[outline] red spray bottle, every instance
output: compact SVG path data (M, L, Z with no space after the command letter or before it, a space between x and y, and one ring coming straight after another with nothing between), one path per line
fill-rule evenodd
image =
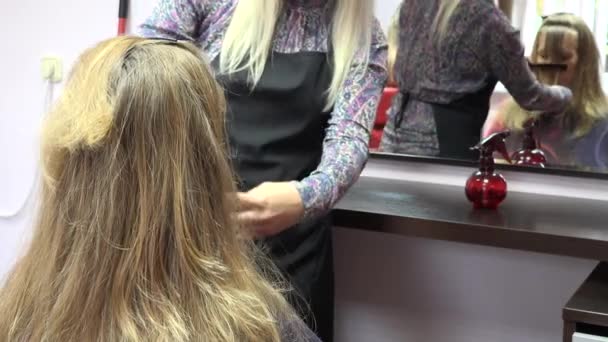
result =
M537 122L537 119L529 119L524 126L524 134L522 144L522 148L516 152L511 157L513 164L518 165L532 166L544 168L547 162L545 154L539 147L534 134L534 128Z
M506 198L507 192L507 183L503 176L495 172L495 165L493 155L495 151L499 152L509 163L511 161L507 152L505 140L510 134L508 130L490 135L481 141L482 142L471 148L478 150L480 154L479 164L479 170L471 175L466 183L465 190L466 195L469 201L471 201L476 209L484 208L491 209L496 209L501 202Z

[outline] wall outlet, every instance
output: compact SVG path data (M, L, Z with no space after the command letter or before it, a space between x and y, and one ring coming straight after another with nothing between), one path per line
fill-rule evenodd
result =
M59 57L51 56L46 56L42 58L41 68L42 80L48 80L53 83L57 83L62 81L63 74L62 61Z

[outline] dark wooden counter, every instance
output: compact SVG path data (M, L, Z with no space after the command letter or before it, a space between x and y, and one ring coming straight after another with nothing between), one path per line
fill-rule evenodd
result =
M601 262L570 299L563 309L564 331L564 341L568 342L572 341L572 335L575 331L601 336L608 336L608 263Z
M608 202L603 201L579 199L510 192L506 200L497 211L483 210L474 210L464 195L464 187L430 184L363 177L338 204L334 212L334 224L338 226L369 230L409 236L461 242L584 258L608 261Z
M563 310L563 316L564 320L606 327L608 327L608 264L601 262L571 298L565 306Z

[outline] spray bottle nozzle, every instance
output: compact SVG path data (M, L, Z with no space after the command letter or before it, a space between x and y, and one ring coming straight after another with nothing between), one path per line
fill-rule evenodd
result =
M531 150L533 150L537 148L537 144L536 140L534 136L534 127L537 125L538 121L538 117L534 117L529 119L523 124L524 132L524 134L522 144L523 142L523 148Z
M525 129L530 129L536 126L537 125L538 117L533 117L531 118L530 118L524 122L523 127Z
M511 159L507 151L505 139L511 134L509 130L504 131L495 133L490 135L482 140L476 145L471 148L471 149L480 151L480 158L491 158L495 151L499 152L507 162L511 163Z

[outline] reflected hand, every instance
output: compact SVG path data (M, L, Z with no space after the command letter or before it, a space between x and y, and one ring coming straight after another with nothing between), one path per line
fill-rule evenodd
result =
M568 88L563 86L557 85L553 85L549 86L553 89L557 89L561 94L562 98L562 107L557 110L551 111L540 111L541 114L551 116L556 116L562 114L567 107L569 106L572 101L573 97L573 95L572 91Z

